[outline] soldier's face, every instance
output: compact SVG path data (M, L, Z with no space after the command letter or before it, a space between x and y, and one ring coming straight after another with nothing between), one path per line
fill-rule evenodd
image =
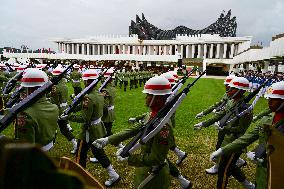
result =
M272 112L276 112L276 111L279 107L284 101L283 99L273 98L269 98L268 103L269 107ZM283 110L284 108L280 109Z
M145 102L147 107L150 107L153 97L153 95L149 94L147 94L145 98Z

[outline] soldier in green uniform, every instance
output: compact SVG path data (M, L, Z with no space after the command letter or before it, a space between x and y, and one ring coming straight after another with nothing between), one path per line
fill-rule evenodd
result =
M74 89L74 96L77 96L81 91L82 90L81 85L81 78L82 74L78 72L80 71L79 70L80 66L76 64L72 67L74 67L74 69L72 73L71 72L70 77L73 89Z
M134 72L132 69L130 69L129 74L130 86L130 90L134 88L135 77L135 73Z
M142 87L143 81L143 72L142 68L138 71L138 75L139 77L138 78L139 86Z
M0 67L0 90L2 91L3 88L6 81L7 83L8 79L7 76L6 78L4 71L3 73L3 69L5 65L3 66L2 64ZM4 114L5 102L5 98L2 92L0 95L0 114L2 115Z
M78 146L78 150L76 154L76 162L80 164L81 166L86 167L87 153L90 147L93 154L100 164L105 168L108 173L110 178L105 182L105 186L111 186L120 180L120 177L113 168L109 159L106 155L103 149L99 149L92 145L92 142L99 138L106 136L106 130L102 121L101 121L103 114L104 99L102 95L97 92L97 89L93 89L91 93L87 94L84 98L82 104L82 108L79 114L72 114L68 116L68 120L73 122L82 123L81 130L79 135ZM93 69L85 71L82 76L86 86L92 83L98 76L97 72Z
M67 98L68 100L68 90L65 79L64 77L58 84L53 86L52 88L51 95L51 103L55 104L58 106L60 115L62 114L64 110L68 107ZM77 146L77 142L74 135L72 133L72 129L70 125L67 120L58 120L58 123L61 133L65 136L68 141L71 141L73 148L74 149L70 152L73 154L76 152ZM53 75L55 76L60 74L63 72L63 68L59 67L56 67L52 72Z
M268 160L271 150L269 144L268 146L268 141L272 130L268 127L278 128L283 134L284 116L284 81L272 84L272 86L267 89L265 97L270 99L268 101L269 108L273 113L263 117L255 127L253 130L247 132L239 138L226 144L216 151L211 154L211 158L216 158L219 156L221 156L234 153L238 153L257 140L259 140L259 144L264 146L266 149L266 153L264 152L262 157L257 157L256 152L250 152L247 154L250 159L257 163L256 176L255 175L256 181L256 189L264 189L269 188L267 180L269 178ZM283 156L278 158L282 162ZM283 188L283 184L281 183L279 188Z
M222 118L226 111L230 109L232 102L230 99L232 97L229 97L227 93L229 92L230 88L229 83L237 76L232 75L228 75L225 79L224 83L226 92L223 96L221 100L198 114L197 114L195 118L200 118L208 114L213 111L213 112L217 113L214 117L203 122L199 123L195 125L195 129L199 129L202 127L207 127L218 121L218 120ZM217 150L220 146L222 143L224 139L225 133L221 131L219 131L216 145L215 149ZM207 174L217 174L219 166L217 162L216 164L212 166L212 167L205 170ZM246 161L241 158L239 158L235 164L239 167L245 166L247 164ZM220 113L215 112L216 108L220 110L216 110Z
M228 179L231 175L247 189L253 189L254 185L246 179L245 175L237 165L236 167L236 162L239 158L243 151L233 153L229 153L220 157L219 162L218 174L217 189L223 189L227 187ZM252 120L252 112L248 112L243 115L238 117L236 121L225 126L221 130L224 134L224 139L222 142L221 146L224 146L229 143L242 136L246 131L250 124ZM230 89L228 94L232 99L230 107L233 108L235 104L244 98L244 93L249 90L249 82L246 78L240 77L236 77L229 83ZM241 112L247 109L249 105L243 104L242 106L238 107L237 112ZM219 114L223 117L226 113L226 109L224 112Z
M128 72L126 68L125 67L125 71L122 75L123 79L122 78L124 85L124 90L125 92L128 85L128 82L130 74L129 70Z
M56 132L58 126L57 122L59 114L59 111L56 105L50 103L45 96L44 96L35 103L18 114L17 117L15 133L15 137L21 141L32 143L40 145L42 150L47 151L53 147L53 142L55 138ZM48 78L45 72L42 71L35 68L31 68L25 71L27 72L23 76L21 86L26 87L26 94L28 95L35 91L38 88L48 82Z
M117 153L118 157L118 161L128 161L128 165L136 167L135 171L134 182L134 187L137 188L143 183L145 189L148 188L153 188L166 189L170 187L170 182L169 169L168 164L166 160L170 146L172 145L173 133L170 120L162 129L158 134L149 140L146 144L142 146L140 154L131 154L128 158L123 158L119 155L121 150ZM146 82L143 92L147 94L146 99L146 105L152 110L146 116L144 121L146 122L154 116L163 107L166 102L168 94L171 94L171 88L170 84L166 78L160 76L152 78ZM94 141L93 145L97 147L101 148L108 144L116 144L122 141L130 138L136 135L139 131L141 124L137 124L134 128L127 129L111 136ZM160 168L160 169L151 180L150 178L146 184L145 180L153 170L158 169L156 168Z
M225 106L225 104L229 99L227 93L225 93L221 99L221 100L215 103L209 107L205 110L204 110L196 115L195 118L200 118L204 116L205 116L213 111L214 112L217 110L215 109L220 109L223 107L219 107L222 105ZM230 75L226 77L224 82L225 90L228 91L230 87L229 86L230 81L237 76L231 75Z

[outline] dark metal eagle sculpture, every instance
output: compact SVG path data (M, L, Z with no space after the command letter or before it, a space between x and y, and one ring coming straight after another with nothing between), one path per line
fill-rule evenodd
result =
M237 24L236 21L236 17L231 17L231 10L229 10L225 17L224 10L221 14L217 21L205 28L200 30L195 30L188 28L184 26L179 26L172 30L163 30L158 28L147 21L143 13L142 14L142 18L141 20L137 14L136 17L136 21L135 23L132 19L131 21L131 25L129 27L129 35L136 34L137 34L139 39L144 40L170 40L176 38L176 35L189 35L187 36L202 34L219 34L219 36L224 37L235 37L236 35Z

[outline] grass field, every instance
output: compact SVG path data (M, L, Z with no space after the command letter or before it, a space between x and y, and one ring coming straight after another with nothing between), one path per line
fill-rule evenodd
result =
M216 182L217 176L206 175L204 170L212 166L209 160L210 154L214 151L217 137L217 133L213 127L211 127L198 131L193 130L193 125L207 118L209 118L213 115L209 115L202 119L194 119L195 115L221 98L225 91L224 92L223 80L211 79L200 79L192 89L189 94L178 109L176 115L176 127L175 129L176 143L182 150L187 152L188 156L179 168L183 175L190 179L193 183L193 188L208 189L216 188ZM144 104L145 95L141 93L143 87L129 91L129 87L126 92L125 92L117 87L117 96L115 106L115 108L117 119L114 124L113 131L114 133L131 126L127 121L129 117L136 116L147 111L147 109ZM132 184L134 168L127 165L127 163L120 163L116 161L116 155L115 157L116 148L112 146L106 146L106 152L110 158L114 167L122 177L121 181L112 188L132 188ZM69 153L72 147L71 148L71 143L66 140L60 133L56 141L54 156L65 156L75 158ZM107 173L99 164L87 163L87 170L95 176L102 184L108 178ZM254 181L255 165L246 158L245 155L242 155L243 159L247 160L248 166L242 168L249 180ZM256 113L264 109L267 105L266 99L260 99L255 108L254 113ZM228 188L234 189L243 187L233 178L230 178ZM171 188L179 188L176 180L172 176L172 181ZM71 123L76 135L79 130L79 124ZM177 157L171 151L168 156L175 162ZM13 136L11 127L4 132L7 135ZM251 149L256 145L253 145L248 148ZM253 123L250 128L255 127Z

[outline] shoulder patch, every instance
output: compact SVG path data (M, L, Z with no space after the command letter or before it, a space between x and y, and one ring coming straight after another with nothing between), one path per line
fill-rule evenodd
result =
M89 97L85 96L82 103L83 104L83 108L87 108L89 103L90 99Z
M22 112L18 114L17 119L17 124L19 127L23 127L26 123L27 115L24 113Z
M165 139L168 138L169 134L169 130L168 130L167 126L164 126L160 132L159 135L163 138Z

